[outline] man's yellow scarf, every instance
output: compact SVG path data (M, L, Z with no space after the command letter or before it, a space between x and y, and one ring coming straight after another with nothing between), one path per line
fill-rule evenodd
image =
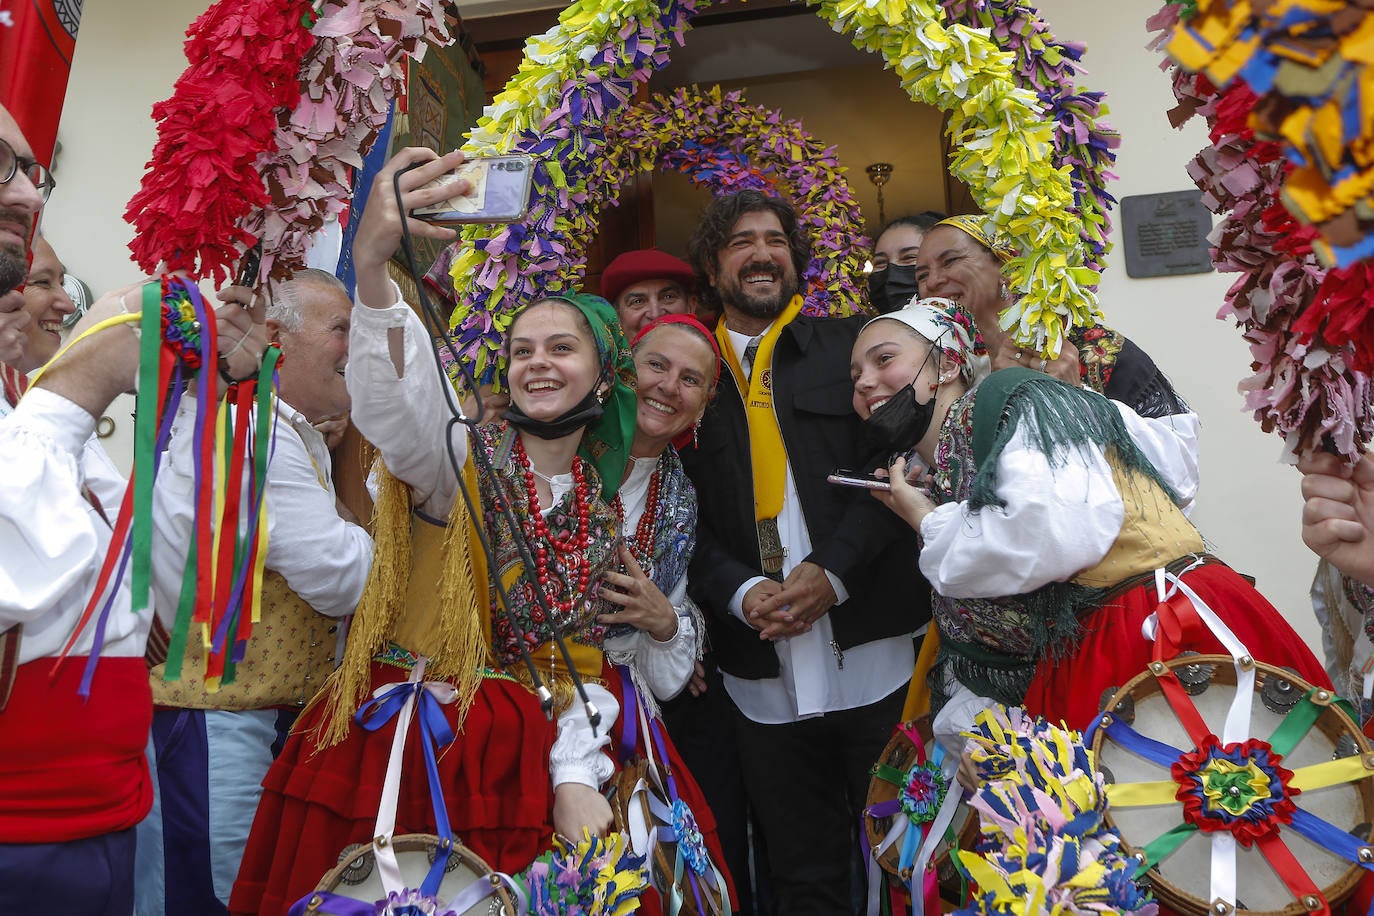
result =
M773 407L771 365L773 350L782 331L800 312L803 300L797 294L762 338L752 365L752 377L747 378L730 339L724 316L718 322L715 333L722 353L744 398L749 432L754 491L756 521L776 518L781 511L785 485L786 455L781 433Z

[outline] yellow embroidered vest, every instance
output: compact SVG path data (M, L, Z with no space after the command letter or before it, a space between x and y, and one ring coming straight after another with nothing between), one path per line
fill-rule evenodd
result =
M1096 565L1077 574L1072 581L1091 588L1107 588L1132 577L1164 566L1174 560L1192 553L1201 553L1205 548L1202 537L1162 489L1140 472L1128 472L1121 469L1113 450L1107 453L1113 476L1124 505L1124 516L1119 535L1105 557Z
M236 666L236 680L213 693L205 689L200 628L192 627L180 680L173 682L164 681L165 662L149 670L154 703L160 706L199 709L246 710L280 706L303 707L321 687L333 668L340 619L320 614L290 589L282 575L269 570L264 574L261 619L254 627L242 662Z

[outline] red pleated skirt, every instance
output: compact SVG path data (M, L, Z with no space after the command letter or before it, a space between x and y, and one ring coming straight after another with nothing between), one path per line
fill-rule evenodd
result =
M344 741L320 752L310 736L324 709L320 704L303 716L264 780L264 790L230 901L232 914L284 914L293 902L308 894L337 862L344 847L372 840L395 726L395 720L370 733L354 725ZM547 763L558 726L545 717L535 696L519 683L492 677L483 682L460 730L452 707L445 707L457 737L437 760L453 833L494 869L514 875L551 847L553 794ZM407 741L402 788L396 819L396 834L436 832L420 742ZM691 807L714 860L725 874L734 906L737 901L718 838L715 819L701 791L665 731L665 750L681 797ZM371 688L406 680L406 671L374 662ZM621 679L608 665L603 672L607 687L625 709ZM641 914L656 916L662 912L657 893L651 890L642 897ZM619 746L625 718L622 713L612 731L613 748Z
M1114 597L1082 620L1082 638L1071 655L1057 659L1046 657L1041 663L1023 702L1029 712L1080 731L1086 729L1100 710L1100 702L1107 687L1119 688L1147 670L1155 645L1142 635L1141 625L1157 609L1158 599L1152 583L1138 586ZM1326 671L1301 638L1273 606L1245 579L1225 564L1211 563L1186 572L1181 578L1236 635L1256 660L1280 667L1290 667L1313 686L1332 687ZM1194 644L1182 647L1204 654L1227 654L1219 641L1207 631Z
M353 725L345 741L319 752L310 734L323 712L323 703L304 715L264 780L264 790L230 901L232 914L284 914L291 904L314 889L324 874L337 865L340 852L349 844L370 842L373 836L396 720L371 733ZM461 727L452 707L444 707L457 738L439 754L438 767L452 829L459 838L494 869L514 875L550 846L553 795L547 765L557 726L545 717L535 696L519 683L499 678L484 679ZM418 732L413 725L404 760L404 777L396 818L396 833L435 833L436 827ZM407 673L395 666L372 664L372 688L406 680Z

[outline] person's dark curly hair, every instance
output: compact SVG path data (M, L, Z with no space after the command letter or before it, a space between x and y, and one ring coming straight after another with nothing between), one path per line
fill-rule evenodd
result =
M794 207L782 198L748 188L730 195L716 197L703 213L689 242L688 259L696 275L698 297L707 309L718 312L724 307L712 284L708 268L713 269L718 266L718 254L724 248L734 226L747 212L770 211L776 215L788 240L793 264L799 285L804 283L803 275L811 261L811 241L800 225Z

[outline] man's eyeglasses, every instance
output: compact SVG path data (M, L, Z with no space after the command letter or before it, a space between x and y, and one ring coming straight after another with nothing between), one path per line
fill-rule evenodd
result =
M38 191L43 202L47 201L56 183L50 171L45 166L33 159L19 156L8 142L0 139L0 184L8 184L21 170Z

